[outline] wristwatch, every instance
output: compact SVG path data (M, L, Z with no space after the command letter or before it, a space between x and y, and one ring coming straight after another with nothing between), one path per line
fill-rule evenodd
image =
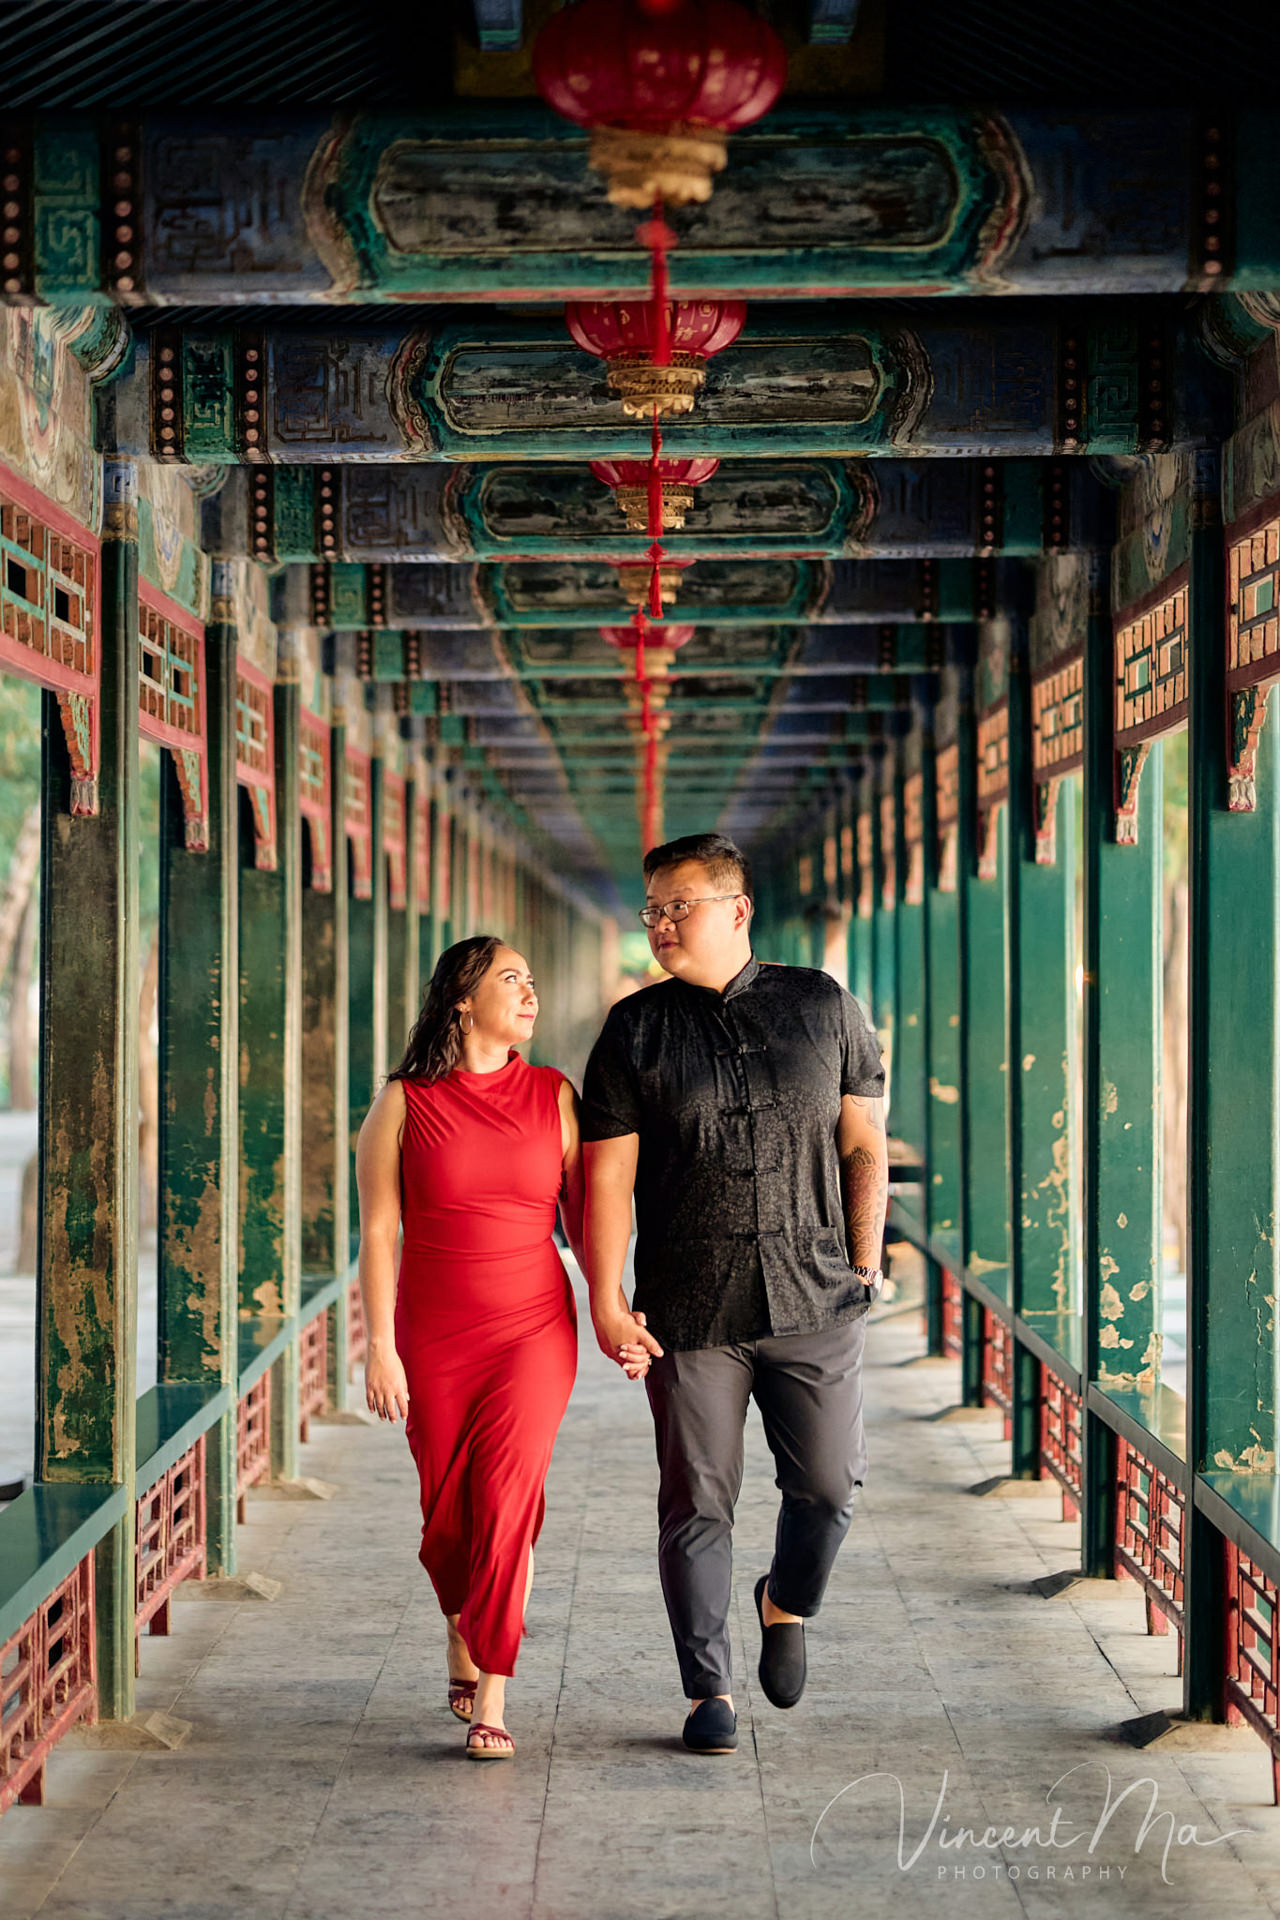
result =
M851 1271L860 1278L873 1298L880 1290L883 1284L884 1276L882 1268L858 1265L853 1265Z

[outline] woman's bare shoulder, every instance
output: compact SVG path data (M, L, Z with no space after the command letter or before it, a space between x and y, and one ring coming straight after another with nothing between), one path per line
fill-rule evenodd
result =
M397 1131L404 1119L407 1108L406 1086L402 1080L394 1079L386 1082L376 1096L367 1114L364 1126L372 1132Z

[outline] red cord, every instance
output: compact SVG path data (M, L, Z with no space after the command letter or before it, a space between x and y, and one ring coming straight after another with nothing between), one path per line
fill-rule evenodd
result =
M654 406L651 436L651 451L647 481L647 510L648 532L651 539L660 541L663 530L663 505L660 461L662 446L658 409Z
M657 730L652 708L651 689L653 685L648 675L645 652L648 623L642 610L637 610L632 622L636 632L635 680L640 692L640 710L641 730L645 742L642 779L642 836L645 852L658 842L659 834L658 768L657 763Z
M651 282L653 361L656 366L668 366L671 360L671 340L667 248L675 239L664 223L662 201L660 195L654 200L649 228L649 241L651 252Z

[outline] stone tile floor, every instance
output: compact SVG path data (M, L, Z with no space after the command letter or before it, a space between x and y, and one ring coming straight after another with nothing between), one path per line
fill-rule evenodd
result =
M194 1729L177 1751L104 1751L75 1736L52 1757L44 1809L13 1809L0 1822L0 1916L15 1920L412 1920L440 1914L543 1920L896 1920L919 1914L1065 1916L1280 1915L1280 1823L1263 1746L1245 1733L1224 1752L1137 1751L1115 1737L1120 1721L1179 1702L1173 1638L1147 1638L1138 1592L1125 1585L1046 1602L1026 1587L1077 1560L1077 1536L1052 1493L1014 1502L969 1493L1007 1462L998 1419L930 1420L957 1396L956 1366L922 1360L918 1312L880 1311L868 1349L873 1473L811 1640L811 1685L797 1710L779 1715L759 1695L751 1585L768 1560L776 1497L766 1449L754 1426L739 1517L735 1642L741 1747L735 1758L699 1761L678 1745L681 1703L654 1566L654 1469L647 1403L584 1340L580 1380L557 1447L525 1649L507 1715L520 1745L517 1761L484 1769L462 1762L463 1729L444 1708L443 1632L417 1561L414 1484L402 1433L350 1425L316 1426L302 1470L337 1486L330 1502L253 1499L240 1559L284 1584L276 1602L218 1603L187 1589L170 1639L143 1641L140 1711L174 1713ZM1004 1844L975 1845L991 1827Z

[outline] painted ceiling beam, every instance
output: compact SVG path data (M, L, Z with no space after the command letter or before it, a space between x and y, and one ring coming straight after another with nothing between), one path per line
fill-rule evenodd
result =
M711 360L692 413L669 422L663 436L667 454L774 459L831 456L1038 457L1066 453L1122 456L1210 444L1230 430L1230 381L1176 303L1091 300L1078 306L1027 300L909 307L865 302L753 307L738 341ZM598 360L571 341L558 311L535 319L373 316L346 327L275 315L251 324L149 326L138 334L130 368L105 390L118 455L198 465L272 462L334 469L348 463L531 461L648 457L649 428L625 417Z
M635 298L647 284L632 213L608 205L603 182L587 169L587 134L538 105L477 101L421 114L150 113L144 119L0 115L15 238L0 257L0 296L69 304L87 301L192 304ZM1280 283L1280 209L1270 183L1280 117L1267 107L1214 116L1166 109L1083 113L787 104L732 141L729 164L708 204L679 211L671 277L676 294L826 297L848 293L1032 293L1058 296L1271 287ZM493 29L514 0L480 0Z
M667 620L711 627L745 627L974 621L1011 608L1029 590L1030 570L1020 560L923 560L841 560L699 561L680 574L676 603L667 609ZM533 562L453 565L327 566L310 569L310 625L333 631L357 631L380 627L409 631L601 627L624 624L631 614L614 569L604 563Z
M860 0L810 0L809 17L809 43L815 45L848 45L857 26L861 9Z
M522 44L524 26L522 0L473 0L477 41L481 52L505 52L518 50Z
M622 681L628 673L625 656L588 629L520 631L503 634L455 632L409 635L398 629L381 629L361 639L354 633L328 635L331 665L365 680L407 683L411 697L431 696L413 711L436 714L435 686L522 681L535 688ZM890 622L842 627L818 627L807 633L795 628L767 630L700 628L676 656L666 675L670 685L716 686L719 682L768 683L784 677L800 683L818 675L932 671L965 658L959 639L968 629L951 629L936 620L914 624Z
M674 557L957 557L999 553L1025 556L1102 547L1108 498L1084 461L1063 459L887 460L728 460L695 490L683 530L663 536ZM635 560L648 538L629 531L611 489L577 464L516 462L463 467L438 464L237 466L203 502L203 546L215 558L246 556L262 562L454 562L468 560L576 558Z

